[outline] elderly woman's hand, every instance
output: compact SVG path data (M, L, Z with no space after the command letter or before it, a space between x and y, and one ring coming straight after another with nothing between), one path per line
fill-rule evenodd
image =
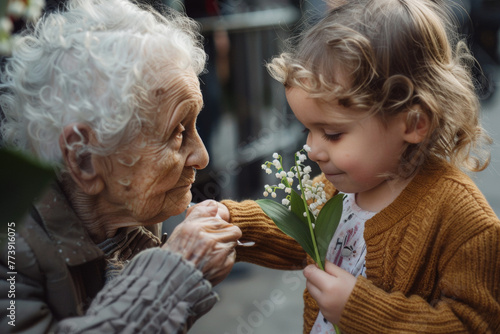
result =
M228 208L223 204L214 200L206 200L195 205L198 206L210 206L217 205L218 209L217 212L218 216L227 222L230 222L230 214Z
M235 250L236 243L242 234L239 228L231 224L227 223L224 219L217 217L218 207L216 202L210 202L203 205L197 205L188 209L186 219L176 227L163 248L179 253L187 260L192 262L196 267L202 271L205 277L214 285L218 284L228 275L234 264L236 255Z

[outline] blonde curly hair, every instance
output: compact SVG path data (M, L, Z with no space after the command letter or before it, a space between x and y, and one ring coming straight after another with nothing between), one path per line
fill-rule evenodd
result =
M473 171L483 170L489 163L489 153L486 146L492 142L479 123L480 104L475 89L471 71L475 61L464 41L460 40L450 9L443 1L417 0L351 0L335 8L315 25L290 42L289 50L272 60L267 66L271 75L287 87L300 87L312 97L327 103L335 101L344 106L366 111L368 115L376 115L386 124L389 119L402 112L408 112L408 124L414 124L420 113L425 113L431 122L426 139L421 144L409 144L402 155L399 176L407 178L412 175L422 163L433 155L449 161L456 166ZM341 84L342 78L348 78L349 88Z

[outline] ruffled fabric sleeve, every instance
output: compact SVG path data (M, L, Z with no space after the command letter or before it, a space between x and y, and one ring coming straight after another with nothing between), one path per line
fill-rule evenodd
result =
M121 274L108 283L99 293L93 301L85 316L65 319L59 323L57 333L185 333L198 318L210 310L218 299L209 282L203 278L202 273L178 254L157 248L153 248L142 252L134 258Z

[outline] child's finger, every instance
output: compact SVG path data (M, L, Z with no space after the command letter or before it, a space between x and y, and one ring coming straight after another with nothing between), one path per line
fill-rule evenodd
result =
M303 273L306 278L308 283L310 283L316 287L321 291L325 290L326 289L329 282L330 282L334 275L331 275L331 274L320 269L315 265L310 265L305 268Z
M306 283L306 288L312 297L314 299L318 302L321 297L323 294L321 290L309 280L307 280Z
M306 278L306 287L309 292L313 298L317 301L321 296L322 292L318 285L322 282L321 276L327 274L321 270L315 265L309 265L304 269L303 273Z
M329 261L325 261L325 271L329 274L333 276L338 277L341 275L346 271Z

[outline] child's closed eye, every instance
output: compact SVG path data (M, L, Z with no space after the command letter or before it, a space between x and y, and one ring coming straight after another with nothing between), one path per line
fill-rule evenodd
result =
M339 140L343 133L342 132L339 132L335 133L324 133L322 138L328 141L334 141ZM304 133L309 134L310 132L311 131L307 128L305 128L301 131Z
M330 133L325 133L323 134L323 138L328 141L336 141L340 139L342 135L342 133L338 132L340 133L334 133L328 134Z

